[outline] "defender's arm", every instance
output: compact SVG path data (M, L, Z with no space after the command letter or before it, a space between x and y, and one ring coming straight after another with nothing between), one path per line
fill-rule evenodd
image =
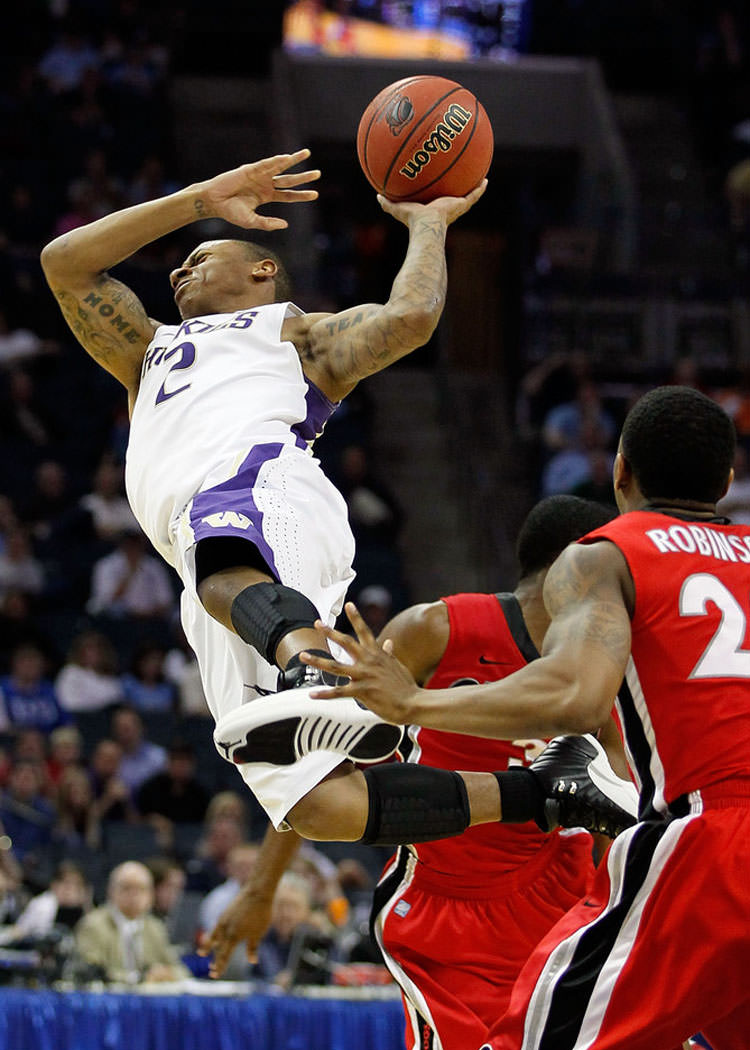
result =
M314 690L315 697L354 696L388 721L499 739L540 738L594 731L603 725L611 711L613 699L621 685L630 651L629 576L624 558L612 544L603 542L588 546L572 544L550 568L543 595L551 618L541 657L506 678L483 685L442 690L419 689L408 669L386 650L379 647L351 603L346 608L357 631L359 642L319 624L324 633L347 651L353 662L347 665L326 661L326 669L351 677L349 685ZM302 654L304 661L322 667L317 657Z

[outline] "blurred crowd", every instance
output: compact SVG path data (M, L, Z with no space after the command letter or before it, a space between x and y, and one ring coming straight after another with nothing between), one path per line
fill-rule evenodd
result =
M646 382L622 381L621 375L608 375L601 368L593 370L585 354L575 352L551 354L526 372L520 384L516 408L517 426L526 452L525 466L535 494L540 498L558 493L567 493L613 505L612 470L622 423L631 406L649 387L660 383L686 385L699 390L719 403L734 422L738 440L733 481L727 494L718 506L721 513L740 523L750 523L750 374L737 370L717 371L702 368L698 358L691 356L681 357L668 369Z

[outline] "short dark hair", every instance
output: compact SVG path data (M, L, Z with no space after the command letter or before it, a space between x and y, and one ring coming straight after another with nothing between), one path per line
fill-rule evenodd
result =
M292 283L285 265L277 253L261 244L253 241L238 239L238 242L242 244L247 257L254 262L270 259L276 264L277 272L275 279L275 301L280 302L290 301L292 297Z
M643 495L648 499L660 498L714 504L723 494L735 454L736 438L733 423L725 411L714 401L694 388L682 386L663 386L651 390L638 400L626 417L621 436L621 449Z
M521 527L517 541L516 552L520 567L520 578L524 579L550 566L568 545L595 529L600 527L616 516L615 508L593 501L570 495L553 495L542 500L532 508Z

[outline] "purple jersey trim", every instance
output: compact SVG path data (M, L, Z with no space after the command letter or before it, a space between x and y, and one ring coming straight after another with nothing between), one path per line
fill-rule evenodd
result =
M196 542L212 536L232 536L245 539L256 547L274 576L279 580L279 575L275 565L274 553L262 533L263 514L256 505L253 495L259 472L265 463L278 458L284 446L281 442L255 445L235 474L225 482L197 494L193 499L190 514L190 523Z
M338 403L331 402L327 397L309 378L305 377L307 388L305 396L306 410L306 418L290 428L297 438L296 444L300 447L307 448L320 436L326 423L338 406Z

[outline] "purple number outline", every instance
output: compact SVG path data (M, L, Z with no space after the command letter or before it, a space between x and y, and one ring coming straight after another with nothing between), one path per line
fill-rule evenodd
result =
M156 396L155 405L160 404L170 399L190 387L192 383L188 383L169 393L165 391L167 381L172 372L189 368L195 363L195 347L194 343L186 341L173 348L164 356L163 360L167 360L181 350L181 358L171 366Z

